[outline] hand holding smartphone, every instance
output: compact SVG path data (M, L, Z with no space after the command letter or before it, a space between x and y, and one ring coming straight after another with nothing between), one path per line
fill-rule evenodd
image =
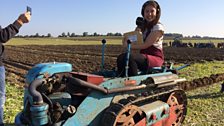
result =
M30 12L30 15L32 15L32 8L28 6L27 5L27 10L25 11Z

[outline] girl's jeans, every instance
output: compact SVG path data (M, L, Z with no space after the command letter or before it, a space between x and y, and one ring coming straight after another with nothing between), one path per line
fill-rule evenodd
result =
M5 67L4 66L0 66L0 125L3 124L3 111L5 100L6 99L5 96L6 91L5 86Z

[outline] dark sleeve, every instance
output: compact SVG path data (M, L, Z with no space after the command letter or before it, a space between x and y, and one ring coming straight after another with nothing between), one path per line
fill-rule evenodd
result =
M0 43L5 43L6 42L13 37L18 33L21 26L18 21L16 21L12 24L11 24L8 26L2 29L0 26Z

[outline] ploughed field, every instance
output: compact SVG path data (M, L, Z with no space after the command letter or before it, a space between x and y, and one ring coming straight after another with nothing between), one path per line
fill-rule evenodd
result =
M26 72L36 64L47 62L64 62L71 63L73 67L73 71L85 72L89 73L100 70L101 61L102 53L102 46L98 45L87 45L89 46L81 45L59 45L61 46L53 45L37 45L15 46L11 46L7 45L5 49L6 51L6 57L4 62L6 67L7 75L11 74L7 77L7 81L16 84L23 86ZM176 63L194 63L207 61L211 61L215 60L222 61L224 60L224 49L214 48L185 48L165 47L164 50L165 57L165 61L169 62L170 61ZM116 57L120 54L125 51L121 46L117 45L106 45L105 52L105 69L112 69L116 68Z

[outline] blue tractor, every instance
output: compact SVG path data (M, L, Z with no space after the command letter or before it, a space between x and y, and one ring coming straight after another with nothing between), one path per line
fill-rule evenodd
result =
M104 50L106 41L102 40L103 45L102 52L102 60L101 71L92 73L72 72L72 65L68 63L54 62L37 64L30 70L26 76L26 86L24 94L24 103L23 110L15 117L15 124L19 126L25 125L34 126L105 126L174 126L178 126L182 124L186 115L187 109L187 99L184 91L178 88L178 83L186 80L177 76L177 71L187 66L187 65L174 69L172 64L170 64L160 68L153 68L149 71L139 71L139 75L128 77L128 69L126 69L126 77L117 77L116 70L104 70ZM129 42L127 52L127 66L130 49L131 44Z

